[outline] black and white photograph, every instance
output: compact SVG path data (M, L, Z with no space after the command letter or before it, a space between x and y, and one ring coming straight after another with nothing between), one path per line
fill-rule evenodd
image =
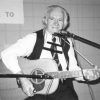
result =
M100 0L0 0L0 100L100 100Z

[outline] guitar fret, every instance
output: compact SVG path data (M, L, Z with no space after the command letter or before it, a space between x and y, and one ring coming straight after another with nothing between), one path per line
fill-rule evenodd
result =
M77 70L79 71L71 71L72 75L72 77L81 77L82 75L82 74L81 70Z

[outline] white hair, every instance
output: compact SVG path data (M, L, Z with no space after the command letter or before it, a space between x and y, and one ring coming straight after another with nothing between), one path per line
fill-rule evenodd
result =
M44 26L48 25L47 24L47 20L49 15L51 11L57 8L61 9L62 13L63 11L64 17L64 24L63 29L65 30L69 27L70 23L70 18L69 14L66 10L66 9L58 5L50 5L52 6L48 6L46 12L46 14L44 16L42 21Z

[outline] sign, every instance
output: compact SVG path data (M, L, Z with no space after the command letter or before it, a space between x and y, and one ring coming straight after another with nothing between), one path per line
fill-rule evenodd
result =
M23 0L0 0L0 24L24 24L24 20L23 9Z

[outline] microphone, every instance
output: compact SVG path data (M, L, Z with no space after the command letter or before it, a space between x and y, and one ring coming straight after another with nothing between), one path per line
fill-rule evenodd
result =
M74 37L74 34L67 31L62 31L64 30L60 31L60 33L55 33L52 35L60 37L61 38L70 37Z
M59 33L55 33L52 35L57 36L61 38L64 38L66 36L63 34Z

